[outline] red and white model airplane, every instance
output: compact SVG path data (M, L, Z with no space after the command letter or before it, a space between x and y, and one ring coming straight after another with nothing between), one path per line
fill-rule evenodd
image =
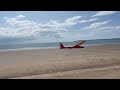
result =
M58 44L60 45L60 49L66 49L79 48L86 48L82 46L79 46L87 41L82 41L78 44L70 47L65 47L62 43Z

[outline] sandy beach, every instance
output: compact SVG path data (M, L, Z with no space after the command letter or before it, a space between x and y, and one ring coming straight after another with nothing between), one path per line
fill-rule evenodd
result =
M11 51L1 51L0 54L0 79L120 79L120 44L107 44L105 45L101 45L89 46L85 48L79 49L70 49L72 50L64 49L58 49L60 48L54 49L45 49L31 50Z

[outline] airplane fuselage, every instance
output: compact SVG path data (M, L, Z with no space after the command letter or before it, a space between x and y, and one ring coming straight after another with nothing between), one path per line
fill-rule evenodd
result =
M82 46L79 46L85 42L87 41L82 41L76 45L69 47L65 47L61 42L59 45L61 50L62 49L66 49L79 48L86 48Z
M82 46L76 46L74 47L64 47L60 49L66 49L64 48L68 49L77 48L86 48Z

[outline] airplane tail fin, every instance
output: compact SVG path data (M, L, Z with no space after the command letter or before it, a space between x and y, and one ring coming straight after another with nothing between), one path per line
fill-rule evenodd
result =
M61 49L65 48L63 44L61 42L60 44L60 49Z

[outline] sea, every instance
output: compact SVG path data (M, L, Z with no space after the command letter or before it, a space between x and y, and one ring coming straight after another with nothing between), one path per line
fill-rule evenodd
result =
M16 42L12 43L12 42L7 43L4 41L3 43L1 40L0 45L0 51L9 51L13 50L11 51L16 50L25 50L38 49L42 49L55 48L59 48L59 44L60 42L56 42L42 43L37 43L39 42L35 43L28 43L22 42L20 43ZM83 45L82 43L82 46L90 46L95 45L110 44L120 44L120 38L115 38L111 39L101 39L87 40L86 41ZM64 45L65 46L71 46L76 44L80 42L82 40L78 40L76 41L66 42L62 42Z

